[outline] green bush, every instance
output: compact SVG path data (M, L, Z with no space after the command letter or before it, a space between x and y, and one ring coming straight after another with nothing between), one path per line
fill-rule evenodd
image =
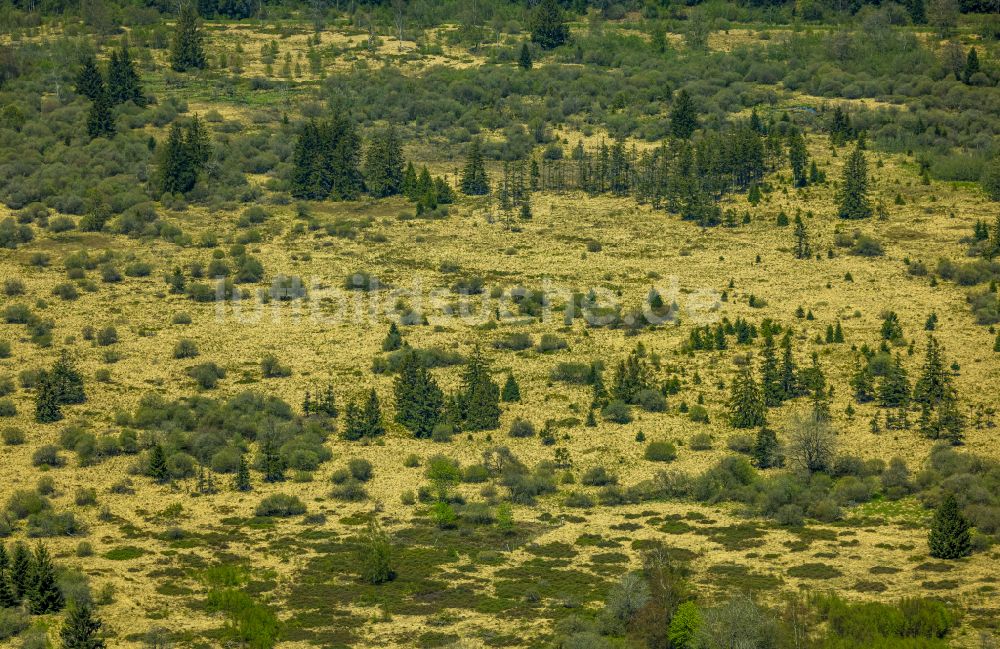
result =
M664 441L656 441L648 444L644 453L644 458L649 461L668 462L676 460L677 452L675 447L672 443Z
M306 507L297 496L278 493L264 498L258 505L255 510L255 515L263 517L288 517L302 514L306 512Z
M609 403L602 409L601 413L603 418L608 421L619 424L626 424L632 422L632 416L629 406L622 401L618 400L614 400Z

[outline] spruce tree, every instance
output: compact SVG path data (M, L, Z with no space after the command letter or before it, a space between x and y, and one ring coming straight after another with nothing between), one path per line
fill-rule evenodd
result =
M970 524L963 514L954 495L948 494L944 498L935 512L929 535L930 556L941 559L957 559L970 555L972 551L971 542Z
M10 560L9 577L10 583L16 599L20 600L26 596L31 577L33 570L33 558L31 552L23 542L19 541L15 543L12 551Z
M395 128L391 126L375 134L370 143L366 154L364 172L364 180L370 195L379 198L398 194L403 191L404 173L404 162L401 141Z
M407 349L404 354L399 373L394 382L394 392L396 403L396 421L408 429L418 438L429 438L435 426L441 418L444 399L444 395L417 352Z
M164 450L161 444L157 443L150 448L148 463L148 475L156 482L162 484L167 482L170 476L166 462L166 458Z
M674 98L670 114L671 132L676 138L686 139L690 138L698 126L697 113L693 100L686 89L681 89Z
M60 636L63 649L104 649L105 643L99 636L102 625L101 621L94 616L89 603L83 602L74 602L69 608L66 618L60 631Z
M838 214L841 219L859 219L871 217L873 211L872 204L868 196L869 186L867 163L864 151L859 143L849 156L844 166L842 184L838 194Z
M364 422L365 436L372 438L382 436L385 432L379 399L375 390L371 389L362 412L362 417ZM433 385L436 389L436 384Z
M519 56L518 65L525 70L529 70L532 68L533 64L530 48L526 42L522 44Z
M508 403L515 402L520 402L521 396L519 386L512 372L509 372L501 392L501 400Z
M56 612L62 609L65 603L63 596L58 586L54 567L46 547L40 543L36 547L33 558L32 569L28 582L27 592L28 608L32 614L39 615Z
M0 542L0 609L10 608L15 606L20 602L16 596L8 578L8 571L10 566L10 562L5 545Z
M392 322L390 325L388 332L382 344L382 350L385 352L390 352L400 349L403 345L403 340L402 335L396 323Z
M351 441L356 441L362 439L366 432L361 410L356 401L352 400L345 407L344 428L341 435L344 440Z
M460 183L460 190L467 195L484 195L489 193L490 186L482 155L480 139L474 138L470 144L467 161L462 173Z
M63 418L61 410L58 390L51 372L43 370L39 373L35 389L35 420L40 423L50 423L58 421Z
M970 84L972 76L979 72L980 68L977 51L975 47L971 47L968 53L963 73L963 80L965 84Z
M801 260L811 258L812 254L805 225L800 215L796 214L794 222L795 225L794 230L795 243L794 252L796 258Z
M772 407L780 405L786 396L782 384L782 379L776 356L773 334L769 330L764 337L764 346L762 352L761 377L761 383L765 404Z
M766 426L766 407L763 396L749 365L742 367L733 381L731 396L729 402L729 417L731 425L736 428L754 428Z
M875 399L874 388L874 383L870 365L866 362L862 362L861 358L856 358L854 372L850 381L850 385L854 393L855 400L859 403L867 403Z
M541 0L531 15L530 26L532 41L545 49L552 49L565 43L569 38L569 28L565 23L562 9L556 0Z
M472 431L483 430L493 430L499 428L501 411L499 406L500 394L500 388L493 380L490 374L489 366L477 348L469 361L463 377L461 392L461 403L465 428Z
M336 200L354 200L364 187L363 177L359 168L360 140L356 126L346 111L342 110L329 120L321 122L311 120L302 126L296 144L293 160L292 194L296 197L317 200L327 199ZM394 173L396 163L390 154L388 168L392 168ZM398 187L403 188L401 179Z
M165 145L158 147L161 160L159 167L160 180L159 187L161 192L168 193L182 193L188 191L195 184L195 179L184 142L182 127L176 121L171 127Z
M754 466L763 469L778 467L784 464L780 444L774 431L766 427L763 427L757 432L751 452L751 456Z
M188 2L181 7L176 24L170 55L170 61L172 69L177 72L184 72L191 69L203 69L206 65L206 60L203 48L203 35L200 29L197 11L192 3Z
M880 407L893 408L901 408L909 406L910 388L908 376L899 353L895 357L888 367L879 385L878 392L878 399Z
M245 492L251 490L250 474L245 452L240 454L238 468L234 480L234 489L237 491L241 491Z
M401 191L405 197L412 201L417 201L420 197L418 191L416 170L411 160L406 164Z
M787 399L793 398L799 394L796 363L795 363L793 354L791 332L787 331L782 340L782 359L780 375L781 375L781 386L784 398Z
M87 132L89 137L93 139L98 137L113 138L116 133L116 128L111 101L106 90L103 90L91 104L88 114L87 121Z
M271 483L284 481L286 465L284 460L281 455L276 431L272 428L263 433L260 443L260 467L264 475L263 477L265 482Z
M120 48L112 53L108 68L107 85L108 92L111 102L116 105L131 101L137 106L143 107L146 102L140 78L128 44L127 39L123 39Z
M86 401L83 377L77 369L71 356L64 350L57 361L53 364L50 374L57 393L57 398L60 405L80 404Z
M105 84L103 76L97 66L93 55L88 55L84 59L80 70L75 81L75 88L77 93L86 97L93 102L105 91Z
M950 396L953 389L950 376L945 367L945 363L939 343L933 335L928 335L928 339L921 374L914 386L913 399L919 405L926 405L933 409Z
M788 156L793 178L793 182L796 187L802 187L808 184L807 167L809 160L805 140L801 132L797 129L793 129L788 138Z

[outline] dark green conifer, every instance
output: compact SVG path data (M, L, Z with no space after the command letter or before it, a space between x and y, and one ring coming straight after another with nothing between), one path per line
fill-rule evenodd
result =
M74 602L69 608L66 618L60 631L60 635L63 649L104 649L105 643L99 636L102 625L101 621L95 617L89 603L85 602Z
M34 552L31 573L29 577L26 592L29 610L32 614L39 615L56 612L64 607L65 602L56 580L55 570L48 552L45 546L39 543Z
M60 406L59 393L51 372L44 370L39 372L35 389L35 420L40 423L50 423L60 421L63 417Z
M388 332L382 344L382 350L385 352L390 352L400 349L403 345L403 340L402 335L396 323L392 322L390 325Z
M10 560L9 577L10 583L16 599L20 600L26 596L33 571L33 558L31 552L23 542L19 541L14 545Z
M670 115L671 129L672 134L677 138L686 139L690 137L698 127L697 112L693 100L686 89L682 89L675 95Z
M464 418L464 425L467 430L475 431L480 430L493 430L499 428L501 411L499 406L500 394L500 389L491 376L489 366L477 347L468 363L463 378L461 392L461 401Z
M364 179L368 190L371 195L379 198L398 194L403 191L404 179L404 163L401 140L395 128L391 126L375 134L369 145L365 158Z
M525 70L529 70L532 68L533 64L530 48L527 42L522 44L519 56L518 65Z
M188 2L181 7L176 24L170 55L171 68L177 72L184 72L191 69L201 69L207 66L203 46L203 35L200 28L198 15L193 3Z
M971 47L968 53L962 77L965 84L970 84L972 76L979 72L980 68L977 51L975 47Z
M854 372L850 381L851 388L853 389L855 400L859 403L867 403L875 399L874 388L874 382L870 366L859 357L855 359L855 365Z
M264 481L271 483L284 481L285 477L286 464L281 455L276 431L271 428L262 433L260 441L260 455L259 466L264 474L263 477Z
M251 485L249 467L245 453L241 453L240 455L238 467L234 480L234 489L237 491L241 491L245 492L251 490Z
M170 476L166 462L166 458L164 450L161 444L157 443L152 446L149 453L148 468L149 476L156 482L161 484L167 482Z
M874 211L868 195L869 183L867 164L864 151L860 145L852 151L847 160L844 167L841 189L838 193L838 216L845 219L860 219L870 217Z
M732 388L729 403L729 417L731 425L736 428L754 428L766 426L766 407L762 393L753 375L751 367L748 365L741 368L732 382Z
M429 438L435 427L441 418L444 399L444 395L419 355L414 351L407 349L404 354L399 373L394 382L394 393L396 404L396 421L408 429L418 438Z
M963 514L954 495L948 494L943 499L935 512L929 535L930 556L941 559L957 559L970 555L972 551L971 541L970 524Z
M513 402L518 402L521 400L521 396L519 386L516 380L511 372L509 372L501 392L501 400L508 403Z
M791 332L787 331L782 339L782 359L780 375L781 375L781 386L784 398L787 399L793 398L799 394L796 365L793 354Z
M786 396L782 383L782 378L777 359L773 335L769 330L764 337L764 346L762 350L761 383L765 404L772 407L780 405Z
M83 60L81 68L75 80L75 88L77 93L86 97L93 102L105 91L105 84L103 76L97 66L93 55L88 55Z
M116 105L131 101L137 106L143 107L147 102L143 90L141 80L130 51L127 39L123 39L119 49L112 52L108 68L107 89L111 102Z
M795 243L794 252L796 258L801 260L811 258L812 254L808 236L804 222L800 215L796 214L794 222L795 225L794 230Z
M476 138L471 141L466 163L461 176L460 185L461 191L467 195L484 195L489 193L490 187L482 155L480 140Z
M532 40L544 49L551 49L566 43L569 38L569 28L565 23L562 9L556 0L541 0L531 15L530 26Z
M91 104L88 114L87 121L87 133L90 138L104 137L109 139L114 137L116 133L116 128L111 101L106 90L102 90Z
M799 129L793 129L788 138L788 156L793 178L793 184L797 187L802 187L808 184L807 169L808 161L808 154L804 137Z
M751 456L754 466L761 469L773 468L782 466L784 462L782 456L780 444L774 431L766 427L761 427L756 435L751 453Z

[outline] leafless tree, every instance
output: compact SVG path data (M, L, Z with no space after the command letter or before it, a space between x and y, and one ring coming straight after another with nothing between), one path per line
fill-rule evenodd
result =
M831 428L827 420L815 417L811 414L797 414L792 416L789 423L789 432L788 455L791 462L810 473L827 469L832 461L836 447L835 433Z
M392 6L394 13L394 22L396 27L398 40L398 51L403 52L403 37L405 18L406 0L392 0Z

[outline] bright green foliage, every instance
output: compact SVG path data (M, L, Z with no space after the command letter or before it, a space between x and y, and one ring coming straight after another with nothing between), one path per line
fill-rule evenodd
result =
M358 560L361 567L360 574L361 580L369 584L378 585L393 580L396 575L393 565L393 550L387 535L373 518L369 523L368 527L358 551Z
M668 633L669 647L679 649L690 649L694 647L698 632L702 623L702 616L698 607L694 602L688 601L679 605L671 619Z

